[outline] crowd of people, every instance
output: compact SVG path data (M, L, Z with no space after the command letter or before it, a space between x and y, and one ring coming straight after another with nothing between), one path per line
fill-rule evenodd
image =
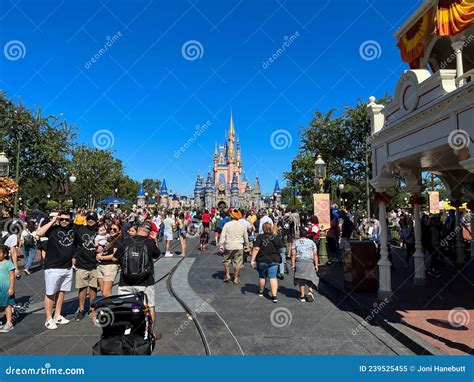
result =
M73 284L77 290L78 308L73 320L80 321L88 315L91 302L99 296L106 297L112 295L112 287L118 277L118 294L125 294L143 292L150 310L154 328L155 318L154 261L161 256L160 243L164 243L164 257L187 256L187 240L189 236L199 237L199 250L204 251L213 245L222 258L225 282L240 285L240 271L248 260L258 274L258 295L264 297L267 280L271 302L278 303L278 281L284 279L290 268L294 271L293 282L298 289L300 302L313 302L318 285L320 230L318 217L303 211L276 208L256 210L220 209L201 209L177 210L137 208L122 212L119 208L98 208L93 211L76 210L46 213L34 208L14 218L11 209L2 207L2 232L0 240L0 306L5 309L6 323L0 327L0 333L13 330L12 314L15 301L15 281L32 274L34 264L41 264L36 269L44 269L45 295L44 299L45 327L52 330L71 321L61 314L66 292L71 292ZM357 211L353 213L332 205L330 224L326 229L328 265L342 261L342 249L350 239L369 239L380 245L380 225L376 218L369 219ZM454 249L454 240L443 246L443 242L456 230L454 215L450 212L443 223L438 215L422 217L422 247L430 263L428 273L437 278L444 258L441 248L444 247L448 259ZM415 238L413 217L405 211L392 211L388 216L389 241L393 242L395 232L406 253L405 259L407 268L415 251ZM171 252L172 240L178 241L181 251Z

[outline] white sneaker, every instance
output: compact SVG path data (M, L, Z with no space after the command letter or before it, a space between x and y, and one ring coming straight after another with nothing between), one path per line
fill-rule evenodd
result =
M12 323L10 322L2 326L1 330L0 328L0 333L6 333L12 330L13 330L14 327Z
M52 330L57 329L57 326L54 320L55 319L49 319L49 320L45 322L45 326L47 329L51 329Z
M57 316L59 317L54 318L54 322L57 324L64 325L69 323L71 321L67 319L60 315L61 316Z
M165 255L165 257L171 257L174 255L172 253L168 252L166 252Z

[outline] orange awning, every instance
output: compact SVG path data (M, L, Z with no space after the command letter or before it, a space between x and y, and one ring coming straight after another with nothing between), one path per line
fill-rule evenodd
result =
M434 33L440 37L449 36L453 36L467 29L474 21L474 0L439 0L437 6L427 10L425 14L418 19L399 39L397 45L400 50L402 60L410 65L411 68L418 68L420 59L423 55L427 38Z
M452 36L461 32L471 25L474 20L474 0L439 0L437 8L437 12L435 22L435 33L439 36Z

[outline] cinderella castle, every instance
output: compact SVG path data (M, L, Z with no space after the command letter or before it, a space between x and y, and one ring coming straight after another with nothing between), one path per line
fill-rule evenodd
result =
M208 172L206 179L198 174L195 186L193 198L181 197L168 190L165 179L163 179L160 189L156 190L155 199L158 206L169 208L178 208L183 205L210 209L214 207L223 208L239 208L248 209L253 208L257 209L267 206L279 206L282 202L281 190L277 179L271 198L263 197L261 191L258 175L251 187L242 166L240 142L236 137L233 119L231 111L229 129L224 144L219 146L216 143L213 158L212 172ZM142 206L147 205L146 196L142 186L137 195L137 205Z
M242 165L240 141L236 137L233 119L231 111L230 120L230 124L226 139L223 145L215 145L213 160L212 172L208 172L207 179L198 175L194 191L194 205L199 208L201 207L210 208L215 207L246 208L260 208L261 194L261 190L258 175L252 187L246 176Z

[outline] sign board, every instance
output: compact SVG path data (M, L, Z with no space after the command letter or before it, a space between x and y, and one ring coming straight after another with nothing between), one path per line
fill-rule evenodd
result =
M436 214L440 212L439 204L439 192L437 191L433 191L428 193L429 195L429 210L430 214Z
M319 221L319 225L321 229L326 230L330 228L330 194L313 194L314 204L314 215L318 216Z

